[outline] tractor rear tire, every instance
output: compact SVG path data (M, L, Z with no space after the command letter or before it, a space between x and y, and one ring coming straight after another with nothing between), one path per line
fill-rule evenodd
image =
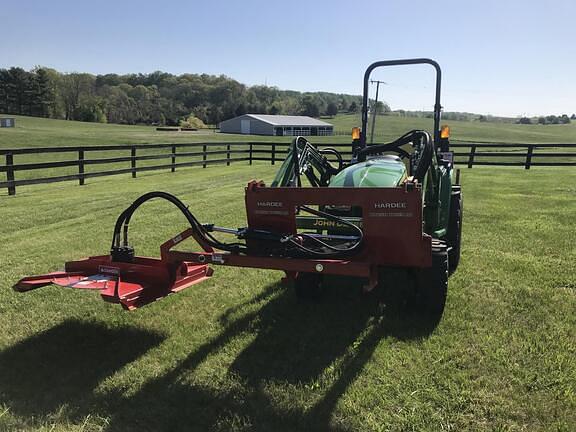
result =
M463 204L462 193L459 185L457 186L453 186L450 204L450 210L447 234L446 239L447 244L450 249L448 253L448 257L449 273L450 275L456 271L460 260L461 250L462 216L463 218Z
M414 294L416 283L414 272L407 268L387 267L381 267L379 270L378 285L375 289L375 295L379 309L386 312L389 316L404 317L410 312L411 301Z
M321 298L324 291L322 275L314 273L301 272L294 278L294 287L296 295L300 299L317 301Z
M439 322L442 316L445 306L448 287L449 258L445 243L433 244L432 257L432 266L419 271L415 299L415 310L425 318L429 324L436 326Z

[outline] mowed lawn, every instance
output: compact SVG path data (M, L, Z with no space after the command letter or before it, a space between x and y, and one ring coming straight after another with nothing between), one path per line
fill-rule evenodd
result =
M222 134L210 129L195 131L157 131L154 126L138 125L103 124L84 122L49 119L24 116L1 115L15 118L16 128L0 128L0 148L43 147L78 146L174 143L217 142L275 141L280 142L290 141L290 137L275 137L254 135ZM321 142L350 142L350 136L342 137L314 137ZM351 127L346 129L351 131Z
M230 227L244 226L243 187L250 178L272 179L274 166L238 164L230 167L191 168L170 173L149 173L134 180L126 176L91 180L83 188L72 183L24 187L13 198L0 194L1 234L0 306L0 430L83 431L306 431L310 430L425 431L573 431L576 427L576 173L574 169L474 169L461 172L465 199L463 255L459 270L451 277L446 312L438 327L430 334L417 333L411 323L376 314L371 297L361 296L354 284L340 282L318 303L299 302L292 291L279 285L280 272L217 267L213 279L130 313L102 301L96 293L49 287L21 295L10 289L21 276L60 269L64 261L108 251L114 219L133 199L150 190L169 191L184 200L200 220ZM159 244L186 226L182 216L167 203L155 202L145 204L130 225L138 254L156 255Z
M104 124L85 122L60 120L23 116L9 116L15 118L16 127L0 130L0 138L2 142L2 147L45 147L74 146L109 145L162 143L211 142L221 140L223 136L211 130L191 131L183 132L157 131L154 126L136 125Z
M102 124L49 119L21 116L9 116L16 118L16 128L0 128L0 148L78 146L167 143L268 141L289 142L291 137L272 137L266 136L223 134L208 130L202 130L195 132L161 132L150 126L138 126L111 124ZM525 125L505 123L489 123L445 120L441 123L451 126L453 140L503 142L516 143L576 143L576 121L566 125ZM432 119L389 116L378 116L376 130L377 134L376 141L388 141L397 138L412 129L432 130ZM349 143L351 139L351 128L361 125L360 114L340 114L335 117L320 119L334 125L335 131L347 134L332 136L310 138L316 143Z

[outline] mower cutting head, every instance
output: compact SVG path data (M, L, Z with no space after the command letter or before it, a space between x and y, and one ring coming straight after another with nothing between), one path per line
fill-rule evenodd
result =
M81 260L66 263L64 272L57 272L44 275L27 277L20 280L14 287L15 291L24 292L52 284L70 288L92 290L98 291L104 300L108 302L121 304L125 309L130 310L140 307L170 294L178 292L204 280L212 275L212 270L206 264L188 263L184 262L177 264L157 259L137 257L130 262L123 262L113 261L109 255L91 257Z

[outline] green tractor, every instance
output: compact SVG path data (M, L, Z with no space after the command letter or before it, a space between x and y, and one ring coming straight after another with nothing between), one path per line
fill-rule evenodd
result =
M409 59L376 62L370 65L364 75L362 114L362 127L353 129L352 158L348 163L343 163L343 157L333 148L318 150L300 136L295 140L287 158L273 181L272 186L277 187L301 186L300 176L306 176L312 186L335 188L399 188L407 184L417 187L422 194L422 233L432 238L432 267L415 267L401 263L390 266L380 266L378 284L386 302L403 307L411 305L440 317L445 305L448 277L457 269L460 259L462 220L462 193L459 181L459 171L454 170L453 155L449 146L449 127L440 127L441 111L440 97L441 85L441 69L435 61L428 59ZM371 74L376 68L415 64L427 64L435 67L436 77L433 136L422 130L412 130L392 142L383 144L367 144L367 134L369 119L369 102L368 91ZM323 211L361 226L362 210L359 206L323 206ZM307 297L319 295L322 290L318 275L300 275L300 280L296 278L297 294ZM401 202L384 203L390 206L390 217L410 217L409 212L403 212L405 205ZM334 235L351 233L349 226L333 222L328 234ZM299 217L298 221L301 228L312 228L320 223L317 218ZM334 166L327 161L329 156L336 156L339 167ZM381 229L386 230L388 225L383 221ZM382 243L382 248L387 248L388 244ZM410 248L418 246L407 244Z

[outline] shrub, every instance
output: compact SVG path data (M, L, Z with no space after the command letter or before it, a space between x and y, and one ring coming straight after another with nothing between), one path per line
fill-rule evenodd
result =
M180 127L188 128L192 128L199 129L206 128L206 124L200 119L196 117L193 115L189 115L187 118L180 120Z

